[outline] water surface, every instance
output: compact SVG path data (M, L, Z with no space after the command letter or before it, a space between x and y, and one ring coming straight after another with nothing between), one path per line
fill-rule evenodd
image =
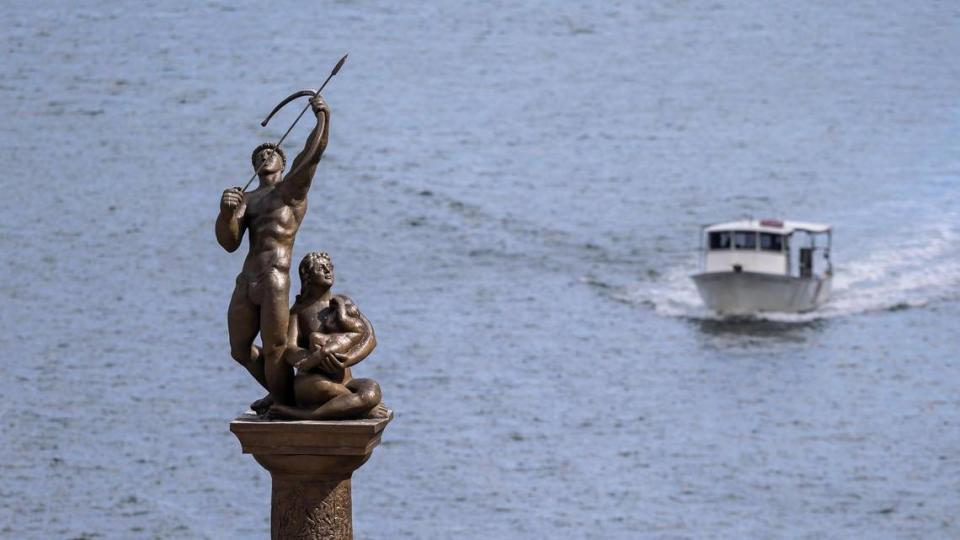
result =
M262 141L280 137L296 106L260 129L261 117L291 91L317 85L344 51L351 58L325 94L333 109L331 142L315 182L294 255L326 249L336 261L337 288L353 297L376 326L380 346L357 372L378 379L397 415L372 459L353 478L357 538L956 538L960 487L956 321L960 315L960 128L956 92L960 78L960 9L950 2L811 4L785 2L653 3L434 3L428 6L343 1L307 8L296 4L49 2L8 2L0 43L0 155L7 164L2 246L0 399L5 458L0 468L0 536L15 538L264 538L269 528L269 477L239 448L226 423L261 393L228 354L224 313L242 255L222 252L212 236L220 192L249 178L249 152ZM725 321L703 310L688 275L695 270L698 226L746 216L824 221L835 225L836 298L818 313ZM292 155L308 128L302 125L287 148Z

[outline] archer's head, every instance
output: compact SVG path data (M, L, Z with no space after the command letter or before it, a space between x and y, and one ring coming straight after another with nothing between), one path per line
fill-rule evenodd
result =
M255 170L259 170L260 175L276 173L281 171L285 168L286 160L283 149L272 143L264 143L257 147L253 152L251 156L252 163Z

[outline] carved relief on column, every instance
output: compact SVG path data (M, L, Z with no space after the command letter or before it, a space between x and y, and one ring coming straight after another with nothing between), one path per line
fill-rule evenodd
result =
M272 540L353 540L352 524L351 482L349 478L341 480L305 480L274 474L272 494Z

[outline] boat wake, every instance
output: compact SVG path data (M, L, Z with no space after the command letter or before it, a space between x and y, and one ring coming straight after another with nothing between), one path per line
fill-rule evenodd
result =
M845 261L839 257L834 260L835 273L831 298L826 305L815 311L807 313L766 313L750 316L750 320L767 320L781 322L804 322L873 312L892 311L922 307L934 302L960 300L960 234L955 227L946 224L923 229L912 235L913 241L888 246L869 253L863 257ZM676 267L656 279L609 292L617 299L632 304L648 306L661 315L702 320L725 320L729 319L705 308L690 277L697 269L692 260L690 266Z

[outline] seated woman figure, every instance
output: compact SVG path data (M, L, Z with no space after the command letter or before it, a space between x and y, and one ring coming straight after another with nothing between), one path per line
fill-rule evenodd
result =
M284 358L289 364L297 368L293 386L296 406L273 404L267 411L267 417L316 420L349 419L386 416L388 412L381 402L381 389L373 379L352 379L350 368L367 357L377 344L372 325L347 296L331 294L334 279L333 264L328 254L321 252L313 252L306 255L300 265L301 291L290 311L287 347Z

